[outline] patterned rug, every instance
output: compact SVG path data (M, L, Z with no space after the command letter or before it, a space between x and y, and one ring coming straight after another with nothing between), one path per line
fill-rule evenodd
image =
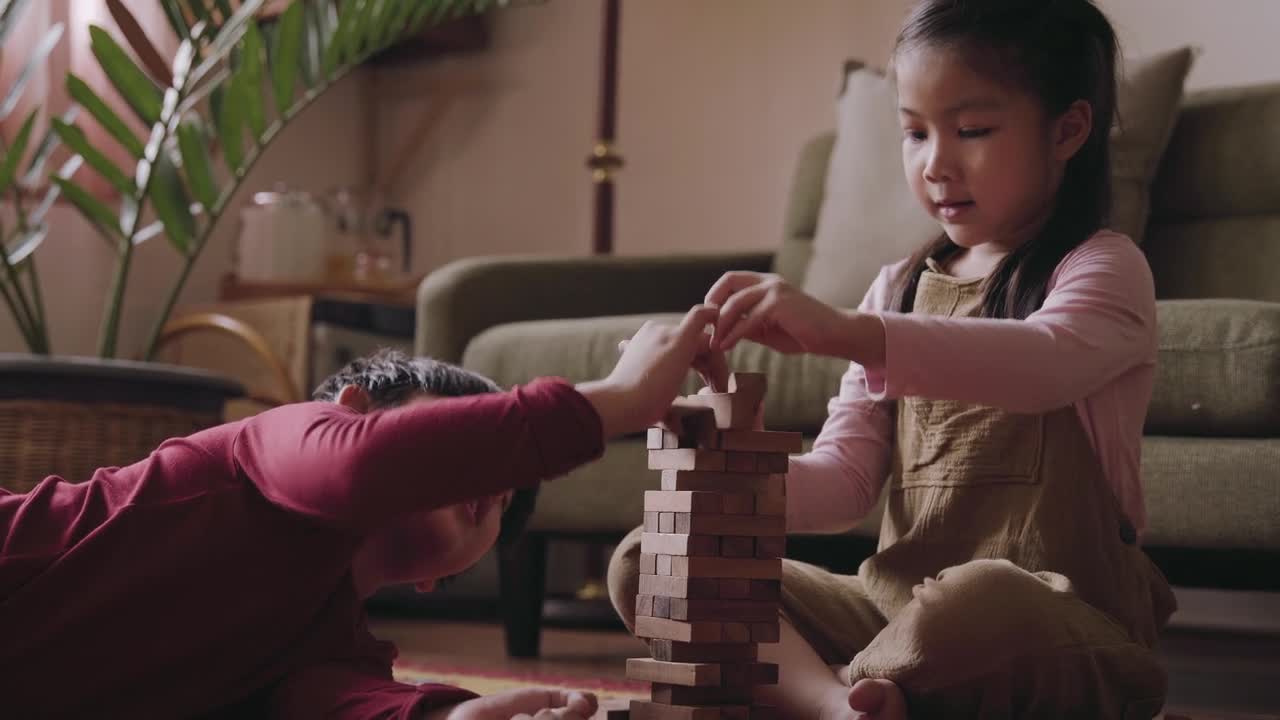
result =
M603 717L604 710L628 707L630 699L649 699L649 684L645 682L551 674L543 672L523 672L512 669L486 669L409 661L398 661L394 668L395 678L402 682L417 684L425 682L441 683L464 688L483 695L524 687L553 687L588 691L595 693L600 702L601 712L597 717Z

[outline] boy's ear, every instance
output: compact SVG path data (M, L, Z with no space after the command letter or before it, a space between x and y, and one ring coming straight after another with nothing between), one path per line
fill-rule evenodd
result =
M336 403L362 413L368 412L372 406L372 399L366 390L358 385L350 384L342 387L335 398Z
M1054 154L1058 160L1064 163L1072 158L1080 149L1088 139L1092 131L1094 118L1091 104L1083 100L1076 100L1054 122L1052 139L1054 147Z

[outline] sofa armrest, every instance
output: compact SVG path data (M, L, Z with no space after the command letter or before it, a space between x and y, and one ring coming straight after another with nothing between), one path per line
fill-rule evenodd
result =
M683 311L702 300L712 284L727 270L769 271L773 253L748 252L723 254L641 257L575 257L509 256L470 258L453 262L428 275L418 287L415 353L457 363L471 338L494 325L523 321Z

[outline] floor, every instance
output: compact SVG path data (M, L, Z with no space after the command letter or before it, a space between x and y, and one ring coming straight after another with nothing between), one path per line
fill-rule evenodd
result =
M1254 635L1190 628L1175 628L1163 641L1163 655L1170 672L1170 694L1169 713L1187 716L1199 720L1253 720L1257 718L1280 718L1280 635ZM647 655L645 646L625 633L613 631L548 629L543 633L541 658L534 660L518 660L505 657L501 626L491 623L440 622L406 619L374 618L374 633L397 644L403 658L475 668L511 668L557 675L624 679L625 658Z

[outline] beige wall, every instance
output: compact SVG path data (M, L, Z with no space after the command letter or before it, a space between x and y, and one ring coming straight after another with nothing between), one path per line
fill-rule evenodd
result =
M352 110L364 104L361 74L343 80L313 106L266 151L229 207L238 208L253 191L268 188L278 179L308 190L323 190L332 185L362 181L367 173L367 153L362 139L367 137L367 115ZM50 214L51 233L36 255L48 313L54 351L68 354L96 354L98 330L113 270L114 253L71 207L60 203ZM139 247L132 267L120 339L120 356L136 356L179 267L177 255L160 237ZM232 242L237 230L237 219L234 212L224 216L193 271L180 301L201 302L215 299L219 278L231 269ZM0 351L26 351L7 311L0 313Z
M625 0L622 19L619 148L628 163L618 180L617 250L621 255L773 247L778 240L786 190L797 150L810 135L833 124L833 99L841 63L847 56L883 61L908 2L899 0ZM498 13L494 47L481 55L392 75L381 73L379 138L380 158L396 154L424 102L443 92L444 116L415 151L412 173L393 189L394 197L413 211L417 227L420 271L464 255L518 252L583 254L590 250L591 191L582 162L592 138L596 97L600 3L595 0L551 0L544 4ZM1189 42L1204 48L1188 84L1201 87L1280 80L1280 54L1271 35L1280 24L1280 1L1262 0L1102 0L1130 54L1144 54Z

